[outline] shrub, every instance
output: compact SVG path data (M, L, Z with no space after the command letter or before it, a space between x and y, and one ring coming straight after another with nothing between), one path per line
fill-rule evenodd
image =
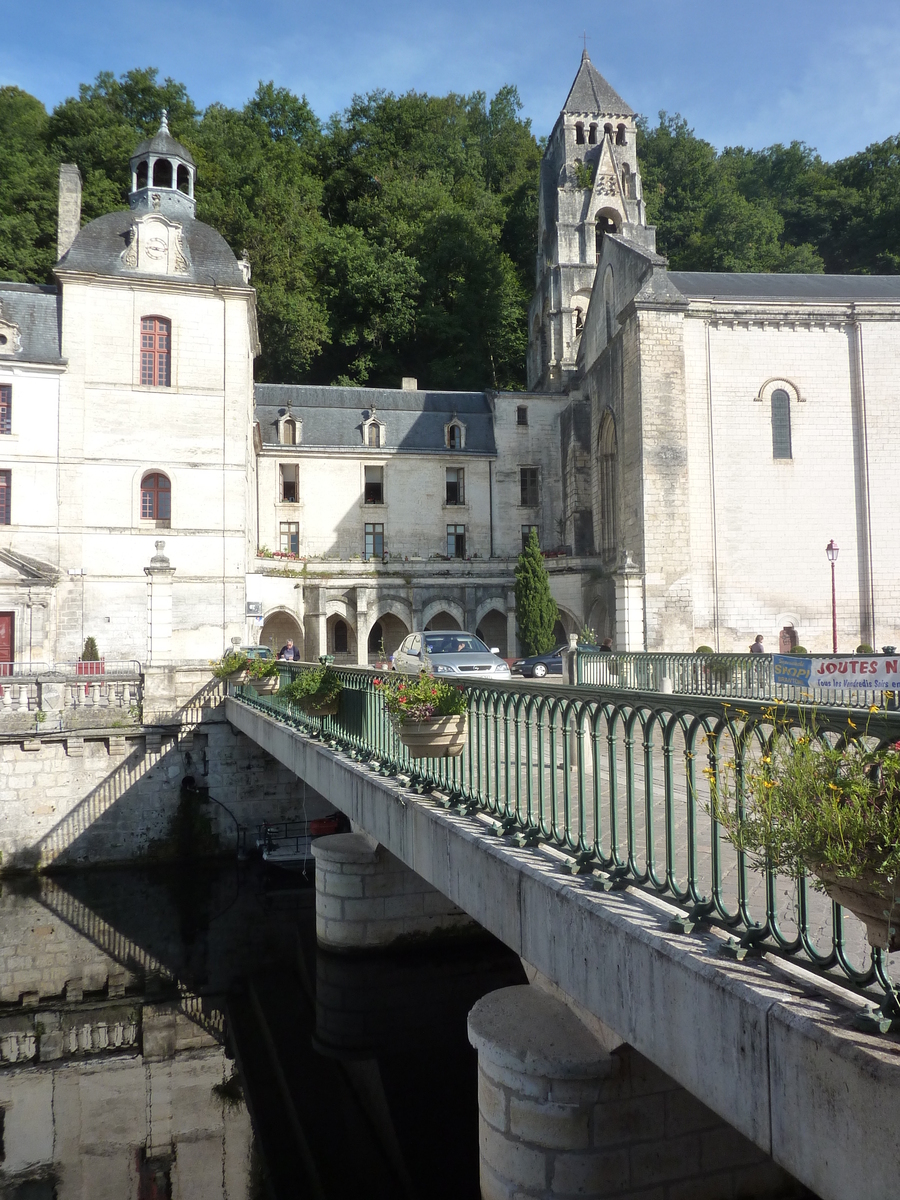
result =
M343 689L343 685L338 675L328 666L323 664L317 667L311 667L299 673L286 685L279 690L279 697L298 703L305 700L312 700L318 705L328 704L337 699Z
M216 678L223 679L236 672L246 668L249 661L247 654L242 651L230 650L225 653L221 659L208 661L213 673Z
M81 661L86 662L97 662L100 658L96 641L92 636L88 636L85 641L81 656Z
M856 648L856 654L873 654L874 650L871 645L864 643L860 643Z
M248 673L251 680L260 680L274 677L278 675L278 663L273 659L254 658L248 660Z
M391 717L400 722L426 722L442 717L460 715L468 712L468 699L464 691L423 671L416 677L397 674L375 680L375 686L379 689L385 708Z
M797 656L808 656L809 652L804 646L800 645L796 645L791 649L790 653Z
M702 654L710 654L714 653L713 648L706 645L702 645L697 647L695 653Z
M519 635L527 655L543 654L554 647L554 627L558 617L558 608L550 593L549 576L544 564L536 532L532 530L517 563L515 589L516 615L519 631Z

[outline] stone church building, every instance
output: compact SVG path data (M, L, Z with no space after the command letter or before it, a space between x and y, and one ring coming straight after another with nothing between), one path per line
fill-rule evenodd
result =
M900 278L670 272L646 221L632 112L584 55L542 161L536 290L529 312L528 392L447 393L422 389L411 379L396 390L253 384L253 361L259 349L249 263L194 217L196 165L165 125L134 151L129 208L81 226L78 167L61 167L57 285L0 284L0 662L73 662L90 634L106 659L161 663L217 657L231 642L299 643L310 658L327 651L343 662L372 662L417 627L472 628L509 657L517 652L513 589L516 558L531 528L537 529L560 610L559 637L588 625L622 650L744 650L758 632L774 650L780 637L822 652L830 649L831 601L827 542L840 546L836 575L840 650L900 641L900 568L889 474L900 440L894 382L900 347Z

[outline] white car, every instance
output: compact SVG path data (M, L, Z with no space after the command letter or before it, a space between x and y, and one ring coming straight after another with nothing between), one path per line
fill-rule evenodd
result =
M484 679L509 679L511 675L509 666L499 655L498 648L489 648L477 637L464 631L437 630L411 633L393 655L394 670L415 675L424 670L434 675Z

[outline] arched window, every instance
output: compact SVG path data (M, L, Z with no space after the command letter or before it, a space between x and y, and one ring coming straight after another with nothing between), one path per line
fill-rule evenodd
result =
M171 519L171 483L167 476L160 472L153 472L144 476L141 483L141 519L148 520L167 521Z
M334 653L347 653L348 649L348 628L346 623L342 620L337 620L334 625Z
M580 307L576 307L575 312L575 337L580 337L583 332L584 326L584 318L583 311Z
M631 199L635 199L634 178L627 163L622 166L622 186L625 197Z
M617 498L617 445L615 423L612 413L607 410L602 420L598 440L599 473L600 525L600 552L605 555L615 555L617 548L617 524L616 520Z
M283 421L282 428L282 444L289 445L293 445L297 444L297 439L296 435L297 429L295 420L292 418L287 418Z
M615 234L619 232L619 222L616 215L608 212L602 212L597 215L596 222L596 229L595 238L596 252L598 260L600 255L603 237L607 233Z
M171 379L171 322L164 318L152 316L141 318L141 385L169 387Z
M462 429L457 423L451 423L447 429L447 447L454 450L462 450Z
M606 123L604 126L604 134L607 135L612 136L614 131L611 123Z
M376 422L372 422L368 425L367 432L367 444L368 448L376 449L381 447L381 426Z
M584 124L581 122L577 122L575 126L576 136L576 144L581 145L585 143L584 128Z
M153 186L160 187L171 188L173 183L173 172L172 163L166 159L159 159L154 163L153 172Z
M595 123L591 123L589 129L589 144L597 144L598 125Z
M177 188L186 194L190 194L190 173L187 166L179 164L177 170Z
M792 459L790 404L790 398L786 390L776 389L771 396L771 419L773 454L774 459Z
M616 137L616 144L620 146L626 146L626 128L624 124L619 124L617 128Z
M143 160L138 165L136 175L136 185L137 189L142 189L148 186L149 173L147 160Z

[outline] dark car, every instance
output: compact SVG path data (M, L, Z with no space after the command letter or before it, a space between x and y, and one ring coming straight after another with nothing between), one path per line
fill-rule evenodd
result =
M563 668L563 652L568 649L567 645L561 645L553 650L540 655L536 655L517 660L512 664L512 672L526 677L542 678L549 674L562 674ZM595 653L600 653L603 648L585 643L579 643L578 649L586 652Z

